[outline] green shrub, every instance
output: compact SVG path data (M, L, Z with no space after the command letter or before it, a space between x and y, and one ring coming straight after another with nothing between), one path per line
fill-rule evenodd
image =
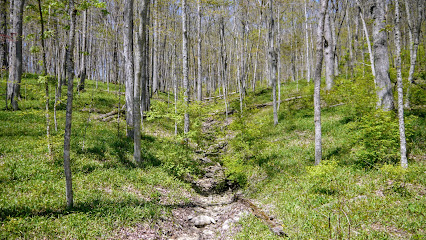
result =
M336 178L338 163L334 160L323 160L319 165L306 167L310 181L313 185L312 190L319 193L332 194L338 191L336 182Z
M400 146L399 139L399 124L393 111L386 112L381 110L377 110L373 112L365 115L361 119L357 127L359 131L358 132L354 139L356 143L360 144L360 148L356 151L355 156L357 165L363 168L371 168L378 163L397 163L399 159L399 150ZM412 123L413 117L408 117L405 122L406 136L408 140L413 134L411 123Z

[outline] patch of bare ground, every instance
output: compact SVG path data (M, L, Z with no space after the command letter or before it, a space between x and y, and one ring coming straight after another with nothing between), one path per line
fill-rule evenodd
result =
M410 239L411 235L411 234L401 229L399 229L394 226L390 226L382 225L382 224L378 222L370 225L370 228L375 231L384 232L385 232L391 235L392 239Z

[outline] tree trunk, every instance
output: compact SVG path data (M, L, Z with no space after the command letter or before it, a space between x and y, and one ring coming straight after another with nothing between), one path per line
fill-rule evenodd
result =
M308 20L307 5L307 1L309 0L305 0L304 2L305 20L305 35L306 53L306 67L307 77L306 75L307 82L310 82L311 78L310 67L309 60L310 62L309 53L309 44L308 27Z
M11 100L12 109L15 111L18 110L18 105L17 101L20 96L20 88L22 77L22 68L23 64L22 53L22 43L23 35L22 37L23 27L23 12L25 0L14 0L13 9L13 13L12 20L13 24L11 32L12 38L10 57L9 76L9 80L7 86L7 96L9 100Z
M0 67L6 69L9 67L8 65L9 47L8 49L7 38L7 0L2 0L0 4L0 32L4 39L5 40L0 43L1 53L1 63Z
M392 88L389 75L389 62L387 40L386 32L385 27L386 27L385 12L385 3L381 0L376 0L374 4L372 5L371 10L373 13L374 22L373 29L374 46L373 44L374 52L374 62L376 73L376 84L378 101L377 106L381 108L386 111L392 110L394 108Z
M326 71L325 70L326 76L326 90L331 90L334 84L334 70L335 72L334 66L335 68L334 61L334 44L330 17L328 13L326 13L324 27L324 60Z
M139 13L141 21L139 27L138 41L138 45L136 63L137 68L134 89L135 87L134 94L134 159L137 163L141 163L141 100L141 88L142 82L146 82L146 65L146 51L146 46L147 48L146 39L148 23L147 10L149 6L150 2L149 0L144 0L140 9ZM147 96L143 96L144 99Z
M406 144L405 129L404 117L403 94L403 88L401 68L401 42L400 23L400 19L399 0L395 0L395 35L396 57L397 83L398 101L398 114L399 122L400 144L400 150L401 166L406 169L408 165L407 158Z
M188 108L189 104L189 91L188 70L188 43L187 22L187 17L186 0L182 0L182 53L183 74L184 100ZM184 134L188 134L190 126L190 122L188 110L186 108L184 115Z
M64 169L66 180L66 189L67 207L72 209L73 205L73 201L72 180L70 162L70 145L71 135L72 113L73 89L74 69L73 54L74 50L75 32L76 10L74 6L74 0L69 0L69 14L71 17L70 22L70 26L67 52L67 66L68 84L67 95L66 118L64 138Z
M424 7L425 3L421 0L415 1L417 2L417 6L413 8L410 8L409 0L405 0L405 5L408 24L410 44L410 66L408 80L408 85L406 95L405 107L410 109L410 89L413 82L413 76L416 64L417 56L417 52L419 44L419 38L421 30L421 27L424 15ZM409 9L417 11L417 20L414 23Z
M268 5L269 3L269 26L268 30L269 30L268 36L269 48L269 67L270 65L269 76L270 82L272 86L273 98L273 109L274 121L274 125L278 125L277 105L276 86L277 78L276 80L277 66L277 55L274 43L274 36L275 26L273 12L273 4L272 0L269 0Z
M197 92L197 97L198 101L202 101L202 74L201 49L201 29L202 31L201 25L202 27L201 22L202 18L200 17L202 16L201 9L201 0L197 0L197 9L198 21L197 42L197 62L198 68L197 66L198 71L198 75Z
M373 77L374 77L374 81L376 84L376 72L374 62L374 56L372 50L371 44L367 27L364 16L359 0L356 0L357 6L358 4L359 12L360 16L363 27L366 40L369 53L370 63L371 68ZM364 62L364 59L363 60Z
M133 114L134 84L134 70L133 47L133 0L126 0L124 9L124 46L125 68L125 73L126 79L125 84L126 112L127 133L127 137L133 139L134 132L133 130L134 126L133 119Z
M314 79L314 111L315 133L315 165L319 164L322 158L322 143L321 122L321 113L320 98L321 78L323 55L323 48L324 44L323 40L324 34L324 25L326 12L327 10L328 0L321 0L321 4L320 15L318 26L317 46L316 59L317 59L316 64Z
M50 143L50 127L49 106L49 89L48 80L46 76L47 74L46 50L45 47L44 26L42 10L41 4L41 0L38 0L39 13L40 17L41 29L41 34L40 38L42 49L42 60L43 58L42 69L43 69L42 76L44 77L45 91L45 106L46 128L46 132L48 152L49 158L52 159L52 155Z
M158 44L159 38L159 34L158 19L159 13L157 1L154 1L154 5L153 14L154 18L153 27L153 51L152 60L153 58L152 66L153 70L152 75L152 94L156 94L158 90L158 48L159 42Z
M80 91L84 90L85 86L86 70L86 62L87 46L86 48L87 42L87 10L86 8L83 12L83 24L82 29L83 27L82 34L82 44L81 51L82 51L81 55L80 76L80 81L78 87L78 91Z

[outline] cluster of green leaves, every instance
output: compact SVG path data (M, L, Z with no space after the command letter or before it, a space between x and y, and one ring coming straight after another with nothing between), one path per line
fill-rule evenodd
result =
M364 168L370 168L374 166L378 163L380 164L387 163L397 163L399 159L399 125L394 112L386 112L379 109L370 113L364 115L354 127L357 131L354 140L359 144L359 148L357 148L355 153L356 159L356 164ZM405 127L407 142L409 143L408 148L409 150L411 141L410 140L414 132L412 123L416 117L410 116L405 119Z

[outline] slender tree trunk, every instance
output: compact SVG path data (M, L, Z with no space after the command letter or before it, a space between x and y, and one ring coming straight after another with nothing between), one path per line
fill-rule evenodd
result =
M183 74L184 100L188 108L189 104L189 87L190 89L188 78L188 43L187 22L187 17L186 0L182 0L182 54L183 62L182 60L183 68ZM188 134L190 126L190 122L188 110L186 108L184 115L184 134Z
M334 84L334 73L335 69L334 60L334 44L332 35L332 30L330 17L328 13L327 12L325 17L324 36L324 60L326 71L325 70L326 76L326 90L331 90Z
M374 62L376 73L376 84L378 101L377 106L381 108L386 111L394 109L392 88L389 75L389 60L388 53L387 38L385 29L386 25L385 14L385 3L381 0L376 0L372 7L373 13L374 23L373 27L374 49Z
M404 117L403 94L403 88L401 68L401 42L400 23L400 19L399 0L395 0L395 35L396 57L397 80L398 102L398 114L399 122L400 144L400 151L401 165L404 169L408 167L407 156L406 145L405 128Z
M141 113L141 81L146 82L146 56L146 39L148 23L148 18L147 14L150 1L148 0L144 0L141 4L140 12L139 13L141 21L140 26L139 24L138 45L136 63L137 67L135 83L134 100L134 159L137 163L141 163Z
M9 50L7 42L7 0L2 0L0 4L0 32L4 38L4 39L5 40L0 43L1 53L1 63L0 67L6 69L9 67L9 63L8 59L9 55Z
M126 82L125 80L126 90L125 94L126 100L126 109L127 137L133 139L134 131L133 115L133 111L134 87L134 70L133 47L133 0L125 0L124 15L124 47Z
M413 77L416 64L417 56L417 52L419 44L419 38L421 30L421 27L424 15L424 9L425 3L421 0L415 1L417 2L417 6L413 8L410 8L410 2L407 0L405 0L405 5L408 24L409 33L410 47L410 66L408 80L408 85L406 93L405 107L410 109L410 90L413 83ZM410 9L418 12L417 17L418 15L417 21L414 23L411 14Z
M363 27L366 40L369 53L370 63L371 68L373 77L374 77L374 81L376 84L376 73L374 61L374 56L372 50L371 44L367 27L362 9L360 3L359 5L359 0L356 0L359 10L359 12L361 20ZM363 60L364 62L364 59Z
M45 33L44 26L43 17L41 4L41 0L38 0L39 13L40 17L41 29L41 34L40 38L42 49L42 57L43 61L42 66L43 71L42 72L42 76L44 77L45 85L45 106L46 128L46 132L48 152L49 158L52 159L52 155L50 143L50 127L49 106L49 89L48 80L46 76L47 74L47 68L46 55L45 42L44 31Z
M12 20L13 24L11 32L12 38L10 57L9 76L9 81L7 85L7 96L9 100L11 100L12 109L15 111L18 110L18 105L17 101L20 96L20 88L22 77L22 68L23 64L22 53L22 49L23 15L25 0L14 0L13 9L13 15Z
M154 1L154 5L153 14L154 18L153 27L153 53L152 57L153 61L152 66L153 70L152 77L152 94L156 94L158 90L158 48L159 42L158 44L159 38L159 34L158 19L159 13L157 1Z
M324 26L325 18L328 2L328 0L321 0L320 19L319 17L317 42L316 59L317 59L316 64L314 79L314 111L315 133L315 165L319 164L322 158L322 143L321 122L321 111L320 98L321 78L323 55L323 49L324 43L323 39L324 35Z
M86 48L87 42L87 10L86 8L83 12L83 24L82 29L83 27L82 34L82 44L81 51L82 51L81 55L80 81L78 87L78 91L80 91L84 90L85 86L86 70L86 62L87 46Z
M272 85L273 99L273 109L274 121L274 125L278 124L277 106L276 85L277 61L277 55L274 43L274 36L275 26L273 12L273 4L272 0L269 0L268 5L269 3L269 26L268 30L269 30L268 36L269 48L269 69L270 67L269 74L270 84Z
M74 50L75 32L76 11L73 0L69 0L69 15L71 16L70 21L70 26L67 52L67 66L68 84L67 97L66 118L64 140L64 169L66 180L66 189L67 207L72 209L73 205L73 199L72 180L70 162L70 147L71 135L72 113L73 89L74 69L73 54Z
M305 20L305 35L306 53L306 62L307 82L310 82L311 78L310 67L309 61L310 63L309 52L309 44L308 27L308 20L307 5L307 1L309 0L305 0L304 2Z
M198 20L197 25L198 23L197 40L197 62L198 68L197 66L198 72L198 76L197 81L198 79L197 88L197 97L198 101L202 101L202 64L201 57L202 53L201 42L201 33L202 27L201 29L202 24L201 23L202 19L201 4L201 0L197 0L197 12Z

